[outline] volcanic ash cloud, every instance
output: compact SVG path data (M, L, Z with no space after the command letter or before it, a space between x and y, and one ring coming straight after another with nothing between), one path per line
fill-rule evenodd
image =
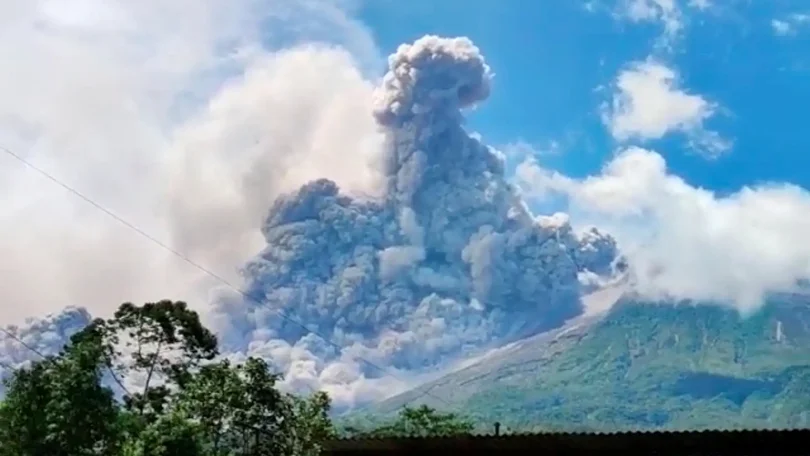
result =
M261 228L267 246L243 268L250 300L224 294L216 300L214 315L227 350L268 357L285 372L287 384L296 389L321 388L331 392L338 405L348 405L391 393L392 380L362 361L370 361L399 373L424 371L472 350L525 332L549 329L582 312L580 276L609 275L617 257L616 242L596 230L576 236L564 215L535 217L504 177L504 164L499 153L469 135L462 127L462 111L485 100L490 93L492 74L478 48L468 39L427 36L400 48L389 58L389 69L375 95L373 115L387 140L379 166L386 185L383 197L363 200L345 195L332 180L315 180L275 200ZM278 312L306 325L307 329L278 316Z

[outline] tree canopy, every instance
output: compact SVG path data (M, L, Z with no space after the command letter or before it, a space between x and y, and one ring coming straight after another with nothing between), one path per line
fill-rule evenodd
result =
M250 357L239 363L218 357L217 339L200 321L199 316L184 303L165 300L140 306L124 303L109 320L97 320L75 335L59 354L42 359L16 371L5 380L6 394L0 405L0 456L199 456L286 456L313 456L319 454L323 442L336 435L330 416L331 403L327 394L319 392L305 398L284 393L277 388L280 377L264 359ZM441 414L427 407L403 409L397 420L364 434L382 437L401 435L444 435L470 432L473 424L452 414Z
M475 427L473 422L454 413L441 413L430 407L424 405L417 407L405 407L400 410L396 418L380 425L374 426L365 430L354 427L345 428L346 434L358 438L421 437L448 436L470 434Z

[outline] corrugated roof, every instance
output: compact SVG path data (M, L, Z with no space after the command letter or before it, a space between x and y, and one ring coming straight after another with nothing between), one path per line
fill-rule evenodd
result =
M710 435L739 434L753 434L760 435L789 433L810 434L810 428L778 428L746 429L731 428L727 429L700 429L694 430L690 429L684 430L671 429L653 430L647 429L616 431L583 431L561 432L544 431L532 432L512 432L500 434L480 433L446 436L423 436L415 435L392 438L382 437L340 437L335 440L340 441L381 440L421 439L439 439L468 438L502 439L507 438L577 436L626 436L649 435L689 435L706 434Z
M731 429L727 430L701 430L637 431L590 433L579 432L563 433L546 432L497 435L474 435L439 437L365 438L351 438L334 440L326 444L327 455L346 454L399 453L425 451L463 451L467 454L509 451L530 451L534 450L593 453L613 453L630 449L634 452L651 452L676 455L707 454L721 455L768 454L779 455L783 454L810 455L810 429L768 429L746 430Z

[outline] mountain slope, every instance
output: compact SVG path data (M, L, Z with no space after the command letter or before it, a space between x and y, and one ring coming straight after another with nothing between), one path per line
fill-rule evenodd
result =
M465 368L402 395L387 400L364 413L377 416L391 413L404 405L427 404L442 409L452 408L467 413L483 424L499 421L508 427L521 429L614 430L633 428L801 427L810 425L810 299L795 294L772 297L763 310L747 318L719 306L682 304L677 305L622 301L606 315L579 317L564 328L529 338L482 359Z

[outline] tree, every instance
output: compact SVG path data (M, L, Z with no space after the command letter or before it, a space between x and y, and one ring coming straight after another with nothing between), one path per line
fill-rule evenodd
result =
M287 447L289 455L312 456L320 453L322 443L336 436L336 431L329 416L329 412L331 408L331 402L329 396L323 392L318 392L307 398L302 398L290 395L289 399L292 403L291 432L287 432L288 438Z
M126 392L124 399L127 408L134 411L147 422L152 422L162 414L173 388L182 388L190 379L194 371L203 360L211 360L218 354L216 338L212 332L203 326L197 313L187 308L186 302L163 300L155 303L147 303L140 307L129 303L122 304L111 319L94 321L93 325L103 336L107 357L107 363L119 384ZM130 392L123 387L121 377L136 375L144 379L140 391Z
M217 354L217 339L182 302L162 301L138 307L125 302L109 320L97 320L74 336L62 352L16 371L7 382L7 396L0 404L0 456L198 456L314 456L319 452L321 441L335 434L329 418L330 400L324 392L304 399L283 393L276 388L281 376L272 372L267 362L258 358L248 358L243 364L233 364L227 360L213 361ZM124 394L123 402L117 401L112 390L102 383L103 374L111 374L122 388L127 375L140 375L143 382L136 392Z
M160 417L150 424L146 428L136 439L129 441L123 450L123 456L199 456L206 455L203 444L204 438L204 432L198 424L179 413L171 413Z
M239 375L240 368L232 366L229 361L225 360L214 364L203 366L197 374L185 385L178 398L177 406L188 416L192 417L198 421L206 436L212 452L216 455L222 448L227 446L228 433L233 430L236 411L247 407L244 383Z
M15 456L45 454L49 454L48 448L51 443L47 437L48 433L47 404L50 399L51 388L47 376L47 364L43 362L37 362L30 367L17 370L5 383L7 388L5 398L0 408L0 456Z
M204 366L183 389L178 396L177 405L182 412L200 424L205 433L207 445L213 454L235 453L249 455L308 455L318 453L319 443L333 434L329 413L330 403L327 394L319 393L306 399L280 393L276 387L279 375L273 374L265 361L257 358L248 358L245 363L234 365L227 361Z
M51 357L36 362L29 368L18 370L7 383L7 395L0 410L0 454L17 456L46 454L56 456L63 455L79 456L84 455L115 454L119 443L116 431L117 409L112 391L101 384L104 357L100 333L89 330L77 334L59 356Z
M416 408L404 407L400 412L398 418L390 423L379 427L367 433L360 433L360 436L368 436L378 438L413 436L427 437L432 436L445 436L469 434L473 431L474 426L472 422L453 413L442 414L425 405Z
M51 399L47 406L46 412L52 427L50 436L65 455L103 454L112 454L117 448L117 437L114 429L118 412L112 390L102 385L102 373L104 356L101 335L97 332L90 330L78 334L72 338L71 343L53 365L51 381L52 389Z
M248 447L251 455L280 454L284 447L283 434L289 423L287 418L291 416L290 404L276 387L276 383L280 376L272 373L264 360L257 358L249 358L241 368L241 375L244 381L245 407L237 411L234 423L247 437Z

